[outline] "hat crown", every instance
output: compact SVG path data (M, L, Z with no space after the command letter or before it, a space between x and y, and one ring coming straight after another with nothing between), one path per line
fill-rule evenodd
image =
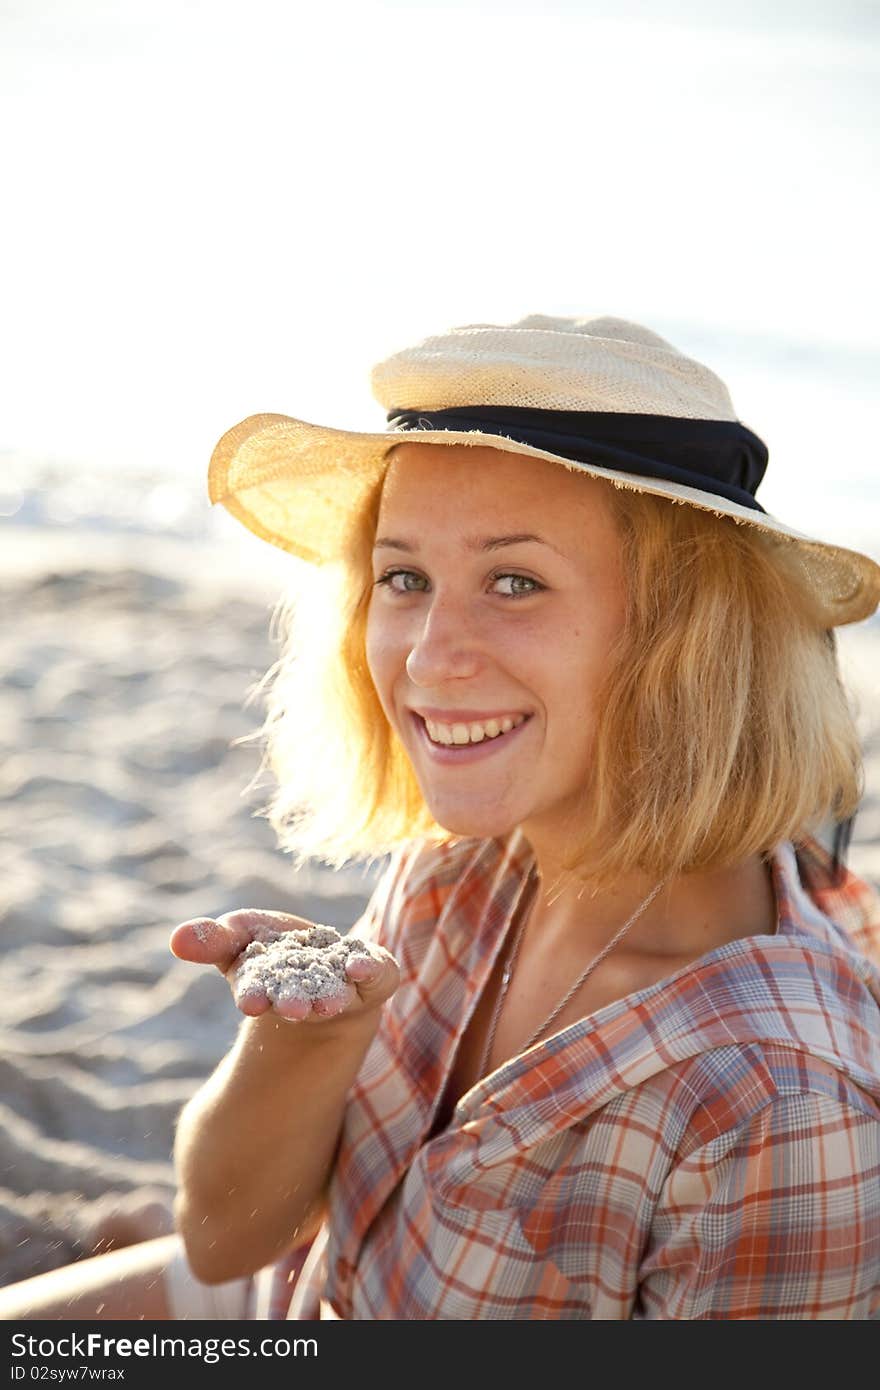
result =
M473 324L457 327L388 356L371 370L372 394L386 410L437 410L472 405L525 407L534 409L654 414L680 418L733 421L738 419L725 383L707 367L688 357L650 329L620 318L608 316L576 318L531 314L510 325Z

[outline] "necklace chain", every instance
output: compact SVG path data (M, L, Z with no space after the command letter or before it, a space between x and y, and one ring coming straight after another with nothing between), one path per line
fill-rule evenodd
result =
M571 987L540 1026L518 1051L525 1052L536 1042L558 1016L588 978L599 966L649 906L666 882L661 880L600 952L591 960ZM480 1064L478 1080L485 1075L500 1016L518 956L530 910L535 895L533 892L524 908L510 955L503 972L498 997L494 1007Z

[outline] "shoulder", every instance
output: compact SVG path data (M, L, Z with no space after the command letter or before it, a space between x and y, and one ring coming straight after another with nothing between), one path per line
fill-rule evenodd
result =
M764 1041L712 1049L674 1067L665 1076L663 1083L680 1115L675 1147L679 1160L710 1144L719 1154L736 1145L742 1135L769 1122L783 1122L791 1139L811 1143L814 1135L812 1116L836 1114L849 1124L864 1123L873 1129L880 1144L880 1082L874 1086L853 1075L843 1061L821 1057L796 1044Z
M805 837L792 847L801 884L819 911L841 931L849 942L876 967L880 965L880 893L868 882L841 864L835 871L831 854L817 837Z
M880 1077L855 1066L844 1056L822 1056L795 1039L748 1040L745 1035L724 1045L719 1038L686 1056L671 1061L608 1097L590 1123L600 1120L605 1136L613 1129L616 1148L626 1147L632 1167L642 1166L654 1193L670 1173L695 1167L704 1172L752 1154L757 1137L775 1135L780 1154L796 1166L798 1152L805 1153L808 1168L819 1135L859 1133L860 1141L874 1156L861 1170L880 1180ZM645 1054L639 1070L651 1061Z
M875 1315L880 1294L880 1111L867 1099L810 1086L771 1090L761 1099L735 1101L731 1114L669 1167L653 1212L650 1236L640 1270L641 1316L675 1319L869 1318Z

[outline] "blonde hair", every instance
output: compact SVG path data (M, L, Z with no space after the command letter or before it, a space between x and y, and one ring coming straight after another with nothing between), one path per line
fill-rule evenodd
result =
M835 647L785 540L701 510L632 489L604 484L621 538L627 583L627 615L596 705L599 713L592 773L564 850L565 870L599 889L635 866L660 877L730 864L853 815L862 797L863 775L858 734L838 672ZM313 570L306 586L281 600L275 616L284 643L281 657L256 690L267 695L267 716L259 734L277 787L263 812L298 865L313 856L336 867L352 859L375 859L413 838L441 845L460 839L433 821L404 748L385 717L366 664L365 631L372 584L371 554L381 497L381 482L350 529L344 564Z

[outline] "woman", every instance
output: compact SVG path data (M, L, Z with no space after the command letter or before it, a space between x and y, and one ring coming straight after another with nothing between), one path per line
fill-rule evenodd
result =
M288 656L276 674L267 732L279 789L272 813L282 844L329 861L390 853L390 862L355 933L370 946L350 963L344 995L278 1006L240 990L244 1022L234 1049L181 1114L176 1147L180 1252L171 1260L161 1316L269 1314L252 1296L274 1266L274 1316L366 1318L872 1318L880 1309L880 930L874 895L821 846L817 831L852 819L861 795L859 744L837 673L832 627L869 616L880 600L880 570L868 557L799 537L754 500L768 457L760 440L737 420L723 382L650 331L618 319L531 318L507 328L471 325L392 356L372 376L395 437L343 433L276 416L252 417L223 438L212 461L211 494L263 538L318 563L327 585L296 608ZM219 966L235 991L240 952L262 927L304 923L245 910L180 925L171 941L176 955ZM129 1287L170 1254L167 1242L142 1259Z

